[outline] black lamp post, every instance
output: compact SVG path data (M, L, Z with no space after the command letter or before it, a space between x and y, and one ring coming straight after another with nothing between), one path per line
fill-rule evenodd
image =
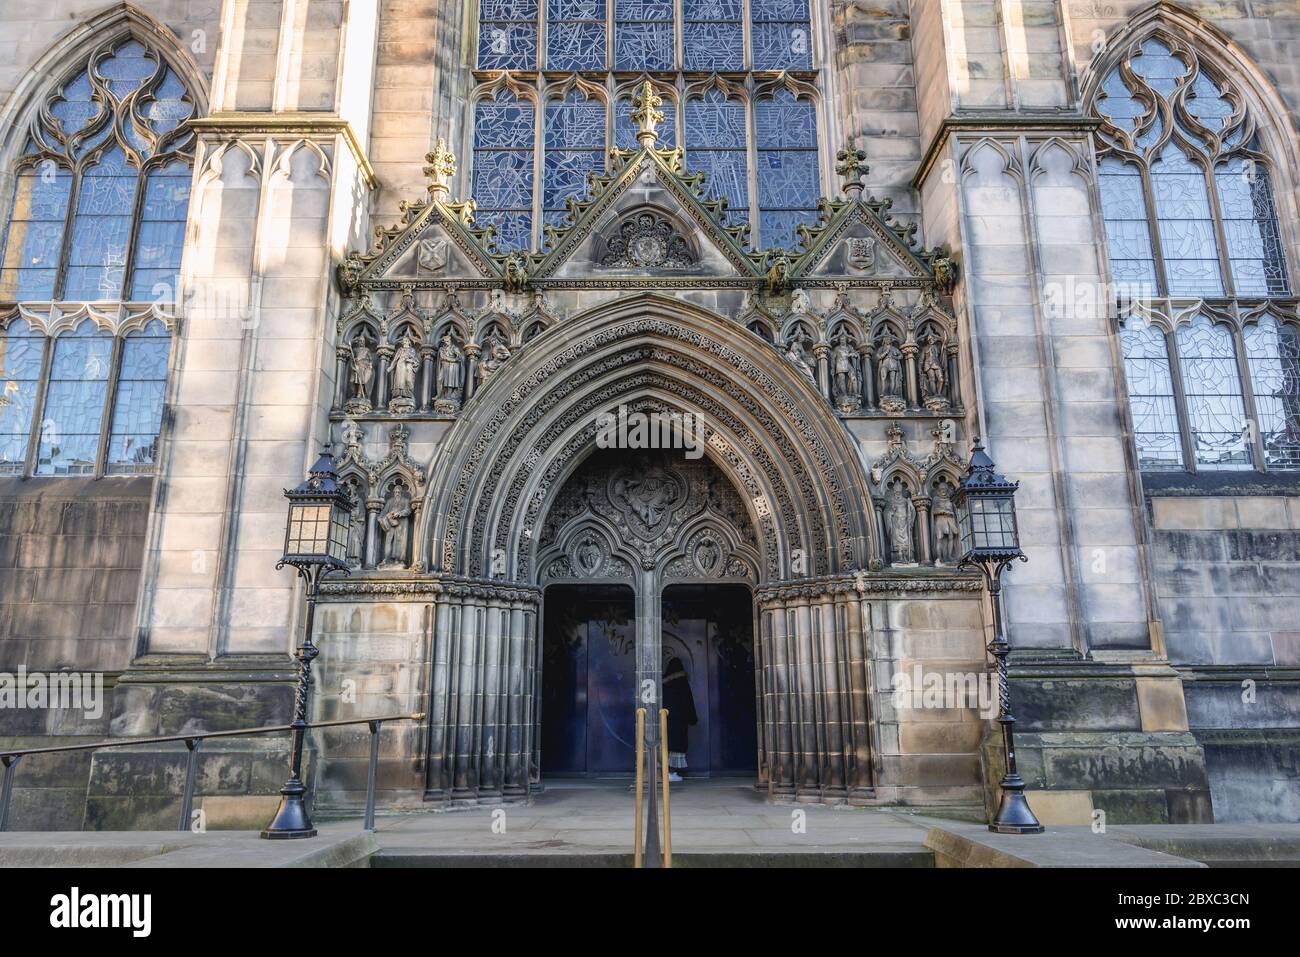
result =
M334 571L348 572L347 547L352 504L347 492L339 483L331 453L326 448L311 469L306 479L294 489L284 491L289 504L284 555L275 567L294 566L306 584L306 602L303 642L295 654L298 670L289 779L280 791L281 799L273 821L260 833L263 839L313 838L317 833L308 816L304 800L306 789L301 779L301 760L307 725L311 663L319 653L312 641L313 620L319 582L324 575Z
M987 646L996 663L999 704L999 721L1002 731L1005 764L999 807L988 829L1000 833L1041 833L1044 829L1031 810L1024 796L1025 785L1017 770L1007 667L1008 644L1003 630L1000 599L1002 573L1014 560L1027 561L1019 545L1013 498L1019 483L1010 481L996 471L980 440L976 437L966 472L954 498L960 530L963 554L958 567L978 566L983 575L990 594L994 619L994 640Z

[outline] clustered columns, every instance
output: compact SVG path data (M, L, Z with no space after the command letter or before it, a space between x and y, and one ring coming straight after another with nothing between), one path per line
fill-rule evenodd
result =
M429 756L426 798L468 804L484 800L524 796L539 779L535 731L539 717L535 695L539 590L468 581L444 580L430 585L434 590L434 645L431 650Z
M759 633L755 651L760 700L759 778L773 797L821 802L864 802L871 799L876 781L871 737L873 678L864 619L865 608L856 578L832 578L763 588L758 591Z

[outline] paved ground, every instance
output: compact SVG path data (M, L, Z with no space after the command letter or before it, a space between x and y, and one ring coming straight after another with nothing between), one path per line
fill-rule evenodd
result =
M675 866L932 867L1200 867L1231 864L1300 866L1300 824L1161 826L1111 826L1101 835L1086 827L1048 827L1046 834L1029 836L994 835L979 825L916 816L895 810L774 805L750 787L702 780L674 789L671 801ZM583 866L627 866L631 861L633 810L630 792L622 783L569 785L553 784L530 805L382 816L375 834L362 831L357 820L320 823L320 837L303 841L264 841L254 832L17 832L0 834L0 866L248 867Z

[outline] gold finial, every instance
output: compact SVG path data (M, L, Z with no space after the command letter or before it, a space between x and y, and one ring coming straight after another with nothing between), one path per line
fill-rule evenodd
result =
M433 151L426 154L426 160L430 165L425 167L423 171L430 180L427 191L435 197L445 196L449 193L451 177L455 176L457 169L455 155L448 149L444 138L439 137Z
M860 193L863 189L862 177L869 173L869 167L866 161L867 156L865 151L854 146L853 139L851 135L846 140L845 146L836 153L836 173L844 177L842 189L846 195L853 196Z
M658 125L666 120L664 114L659 108L664 104L662 98L656 91L651 81L645 80L632 100L633 110L629 117L637 126L636 139L640 145L646 148L654 148L658 137Z

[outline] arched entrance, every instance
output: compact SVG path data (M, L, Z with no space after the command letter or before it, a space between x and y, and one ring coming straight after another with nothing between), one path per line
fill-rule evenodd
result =
M634 713L657 689L638 683L637 672L664 675L670 662L679 661L694 702L695 724L687 730L689 767L694 774L754 773L757 767L753 586L758 583L759 549L743 498L703 452L693 460L681 451L596 450L570 475L548 511L539 542L538 570L544 590L540 675L541 714L540 763L543 774L598 776L632 772L634 761Z
M435 648L432 672L428 795L471 800L526 792L541 780L545 694L545 593L553 585L624 585L635 596L635 687L658 689L664 668L665 598L675 618L699 595L674 594L673 585L738 585L752 594L756 777L775 794L833 800L869 796L872 784L870 666L866 651L863 576L880 566L880 546L867 479L856 445L811 379L770 344L735 323L681 300L647 295L611 302L552 327L490 377L466 404L430 467L431 496L421 513L424 559L441 590L434 617ZM602 419L621 411L699 420L693 459L679 446L628 460L628 449L601 449ZM711 686L700 688L712 716Z

